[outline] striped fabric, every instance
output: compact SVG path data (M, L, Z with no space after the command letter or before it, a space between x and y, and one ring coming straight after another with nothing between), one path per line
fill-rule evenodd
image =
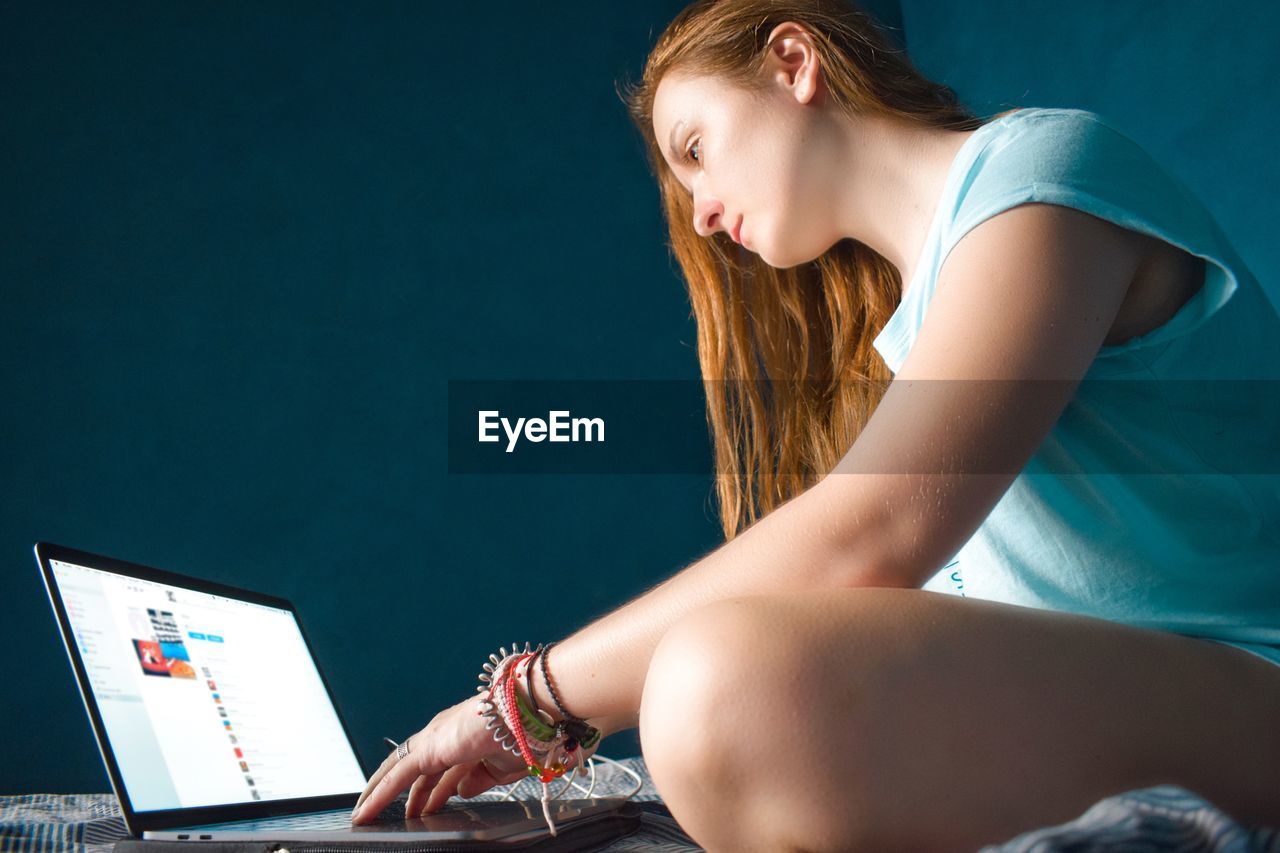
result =
M0 797L0 851L109 851L114 841L127 835L117 802L112 794L34 794Z
M1076 851L1129 853L1196 853L1209 850L1218 853L1280 853L1280 828L1246 829L1227 814L1181 786L1163 785L1129 792L1101 800L1076 819L1068 823L1029 832L1001 845L984 847L979 853L1072 853Z
M1079 853L1101 851L1132 853L1280 853L1280 828L1249 830L1207 801L1179 787L1166 785L1129 792L1101 800L1077 819L1060 825L1034 830L1002 844L983 848L979 853ZM0 797L0 851L82 851L86 853L110 853L114 841L127 835L114 798L110 794L32 795ZM641 776L644 784L633 798L646 808L641 829L604 849L609 852L686 853L700 850L661 806L661 800L640 756L621 761ZM623 795L634 786L634 780L616 767L601 763L597 770L596 795ZM470 801L498 799L513 786L492 789ZM532 798L539 795L541 787L529 780L519 797Z

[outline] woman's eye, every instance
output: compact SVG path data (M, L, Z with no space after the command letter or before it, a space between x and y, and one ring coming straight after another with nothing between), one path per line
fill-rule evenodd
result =
M686 161L700 162L700 154L696 156L694 155L694 151L700 147L700 140L695 139L686 150L685 155Z

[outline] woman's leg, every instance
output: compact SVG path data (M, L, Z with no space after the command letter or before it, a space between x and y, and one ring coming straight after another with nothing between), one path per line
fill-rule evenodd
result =
M974 850L1028 830L1072 820L1105 796L1163 783L1185 786L1248 825L1280 825L1280 668L1230 646L1090 618L910 589L850 588L732 599L698 609L672 626L654 651L640 708L640 734L645 758L659 791L684 828L709 850Z

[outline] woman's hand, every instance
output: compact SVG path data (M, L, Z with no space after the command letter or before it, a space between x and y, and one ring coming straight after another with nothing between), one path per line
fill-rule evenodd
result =
M528 773L523 761L494 742L492 730L484 728L488 718L479 713L479 695L473 695L436 715L425 728L407 738L408 755L399 760L394 750L373 775L357 803L352 819L355 824L368 822L374 818L407 787L412 785L406 808L406 817L415 817L435 811L456 793L464 797L475 796L495 786L516 781Z
M406 817L416 817L435 812L455 794L467 798L476 796L496 786L515 782L529 774L524 761L495 742L492 730L485 727L488 718L479 713L480 697L478 693L437 714L426 727L408 738L408 754L400 760L393 751L373 775L357 803L352 819L354 824L366 823L373 819L408 786L412 785L406 807ZM594 752L579 750L579 757L572 772Z

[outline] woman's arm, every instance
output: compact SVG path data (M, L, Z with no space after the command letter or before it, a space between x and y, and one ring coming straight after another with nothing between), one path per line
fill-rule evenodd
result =
M829 478L777 508L720 548L626 605L592 623L553 648L547 663L557 691L570 713L588 720L606 735L637 725L642 690L651 656L668 627L686 613L702 604L738 596L827 586L874 585L877 579L870 556L881 538L872 533L852 539L839 535L847 527L822 488ZM437 714L422 730L405 739L406 756L392 752L371 777L351 819L357 824L369 822L404 788L412 785L406 814L437 810L455 791L468 796L528 776L522 761L496 745L477 708L474 695ZM535 666L534 692L539 707L560 718L539 668Z
M582 629L551 650L548 669L569 712L598 722L606 733L636 725L644 679L656 643L671 624L695 607L724 598L818 587L881 586L918 587L971 537L1058 419L1105 338L1141 262L1143 243L1137 234L1101 219L1060 205L1024 204L986 220L963 237L950 253L918 339L863 433L831 474L809 490L776 509L734 539L644 595ZM540 706L554 707L540 676L534 686Z
M828 501L827 491L834 483L830 477L778 507L722 546L622 607L602 617L555 645L548 658L548 667L559 696L572 714L585 718L606 734L637 726L642 686L654 648L668 627L691 609L720 599L820 587L902 585L876 571L877 555L892 546L876 534L888 527L867 517L858 537L843 535L849 515ZM540 674L533 681L538 705L560 718Z

